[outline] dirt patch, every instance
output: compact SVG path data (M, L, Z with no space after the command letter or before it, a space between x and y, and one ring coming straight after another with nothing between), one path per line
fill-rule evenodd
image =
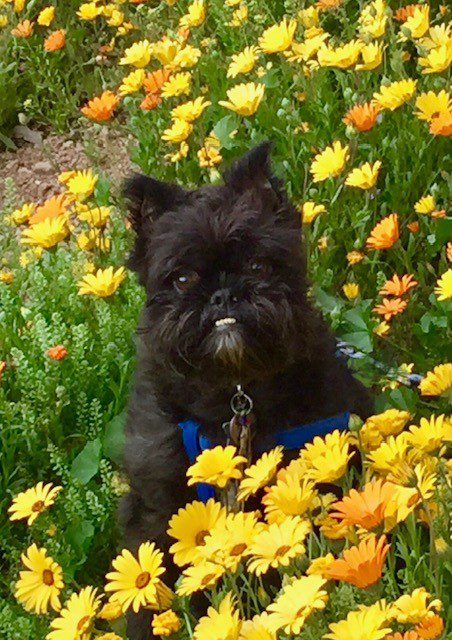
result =
M0 153L0 207L4 204L6 178L13 179L15 190L15 199L18 206L25 202L41 202L62 191L57 179L58 174L66 170L92 168L102 171L111 179L113 192L117 192L124 177L131 172L130 150L133 144L132 139L124 136L107 128L84 131L83 137L77 133L65 136L52 134L45 137L38 133L25 130L17 131L21 138L16 139L17 150Z

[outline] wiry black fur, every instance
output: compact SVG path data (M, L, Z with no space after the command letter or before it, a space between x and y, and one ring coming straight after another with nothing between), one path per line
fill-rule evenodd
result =
M155 540L160 548L168 550L167 523L173 512L197 495L186 487L185 474L188 464L177 422L191 417L199 421L212 441L225 442L221 425L231 417L229 401L238 382L254 400L256 419L256 438L264 438L273 432L349 410L365 417L373 410L368 393L335 355L335 341L324 321L308 300L305 259L302 250L300 216L291 205L279 181L272 175L269 164L269 143L263 143L237 162L225 176L224 186L205 186L191 192L144 176L133 176L126 187L137 241L130 260L148 294L141 321L136 378L130 404L127 427L126 466L132 490L121 505L127 545L134 550L143 540ZM133 640L150 639L150 615L143 613L130 619L128 636ZM199 273L199 282L183 294L176 291L173 279L190 272ZM215 320L233 315L238 323L223 331L215 329ZM253 263L262 264L262 268L252 270Z

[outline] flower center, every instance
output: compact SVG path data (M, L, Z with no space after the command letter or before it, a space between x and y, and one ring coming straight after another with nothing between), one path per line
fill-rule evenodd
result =
M45 506L43 501L41 500L39 500L32 505L31 510L34 512L41 512L44 507Z
M79 621L77 625L77 630L80 631L86 631L88 628L91 618L90 616L83 616Z
M419 492L417 492L408 500L407 505L409 507L410 507L417 503L421 498Z
M281 546L276 550L274 555L275 555L276 558L280 557L284 555L289 551L291 547L288 545L284 545L282 546Z
M216 574L213 573L205 575L201 581L201 585L204 586L210 583L210 581L214 579L216 576Z
M52 571L48 569L44 569L42 576L43 583L48 586L52 586L54 583L54 576Z
M205 544L205 538L209 535L209 531L205 530L200 530L196 535L195 540L196 546L201 546Z
M234 546L230 551L230 555L232 556L236 556L240 555L246 550L247 546L245 543L239 543Z
M135 586L139 589L143 589L144 588L149 584L151 577L149 572L141 572L137 577L135 582Z

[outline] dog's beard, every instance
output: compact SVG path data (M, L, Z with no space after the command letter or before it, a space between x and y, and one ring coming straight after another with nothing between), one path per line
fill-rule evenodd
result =
M239 328L234 326L212 332L210 339L212 343L212 351L215 359L226 366L230 365L239 371L243 364L244 348L244 340Z

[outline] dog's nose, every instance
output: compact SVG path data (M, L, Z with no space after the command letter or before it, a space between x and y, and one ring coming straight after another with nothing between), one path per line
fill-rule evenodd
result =
M211 297L210 302L211 305L217 307L227 307L237 302L238 301L236 296L232 294L231 290L228 288L223 288L214 292Z

